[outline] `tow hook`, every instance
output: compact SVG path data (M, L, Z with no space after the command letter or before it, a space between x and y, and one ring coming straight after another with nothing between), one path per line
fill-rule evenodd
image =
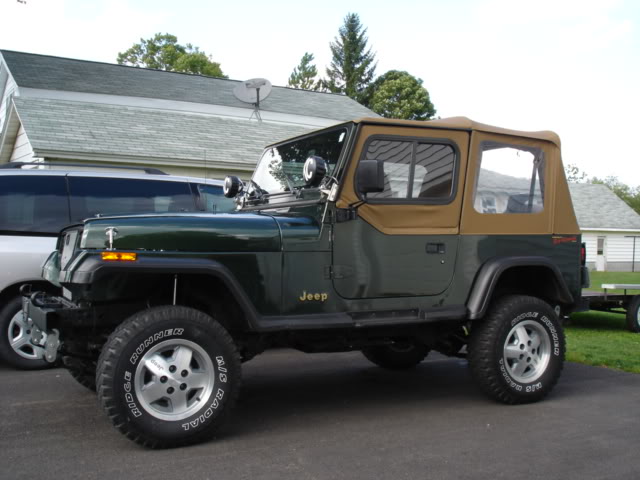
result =
M52 329L47 335L45 346L45 350L44 355L47 362L52 363L56 362L58 348L60 347L59 332L57 329Z

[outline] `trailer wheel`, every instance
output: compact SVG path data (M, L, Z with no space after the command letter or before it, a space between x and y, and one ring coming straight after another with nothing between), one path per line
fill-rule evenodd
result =
M635 333L640 333L640 295L635 295L627 308L626 318L627 326L628 330Z

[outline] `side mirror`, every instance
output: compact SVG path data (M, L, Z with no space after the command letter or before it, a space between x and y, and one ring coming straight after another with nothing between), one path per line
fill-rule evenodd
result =
M365 195L368 193L375 193L384 191L385 178L384 167L383 163L375 160L362 160L359 164L356 173L356 186L358 192Z
M243 184L239 177L235 176L226 176L223 187L223 193L225 197L230 198L234 198L243 188Z
M318 156L310 156L305 162L303 170L303 176L307 186L316 187L321 183L327 172L327 164L325 160Z

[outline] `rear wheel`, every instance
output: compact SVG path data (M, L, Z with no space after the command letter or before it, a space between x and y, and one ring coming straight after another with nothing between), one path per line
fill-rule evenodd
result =
M217 322L202 312L186 307L167 306L149 309L134 315L118 327L104 346L98 362L97 380L98 396L103 407L115 426L132 441L154 448L173 447L195 443L210 438L228 417L237 397L240 383L240 357L228 332Z
M554 388L563 367L565 348L565 341L563 331L555 313L549 305L538 298L526 296L508 296L499 299L494 303L484 320L473 328L469 346L469 364L473 378L482 390L490 397L507 404L529 403L542 399Z
M430 351L426 346L409 342L398 342L389 345L369 347L361 350L365 357L373 363L381 367L394 370L401 370L413 368L424 360Z
M640 295L633 296L633 298L628 307L627 306L626 321L628 330L635 333L640 333Z
M44 358L44 348L31 344L31 326L27 320L23 317L21 297L15 297L6 303L0 312L0 358L13 367L26 370L40 369L52 366Z

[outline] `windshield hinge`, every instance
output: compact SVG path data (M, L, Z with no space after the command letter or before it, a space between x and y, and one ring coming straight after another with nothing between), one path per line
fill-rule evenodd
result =
M354 220L358 217L357 209L350 207L348 208L335 208L335 221L338 223Z

